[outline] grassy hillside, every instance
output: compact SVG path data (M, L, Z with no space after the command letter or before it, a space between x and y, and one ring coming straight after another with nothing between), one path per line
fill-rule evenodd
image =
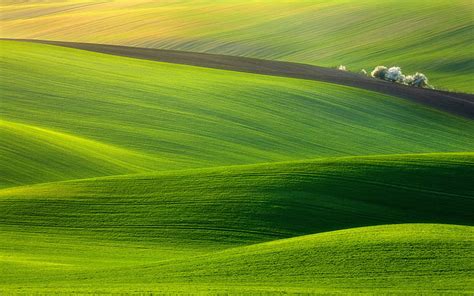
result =
M470 294L474 289L469 273L472 269L473 227L435 224L404 224L400 225L366 227L293 238L199 254L182 253L178 255L161 250L159 246L141 245L137 243L108 243L87 242L71 237L62 244L51 241L58 238L51 236L47 241L44 235L26 237L21 233L10 234L1 249L9 252L0 265L0 292L47 293L108 293L181 292L194 293L225 292L233 294L278 293L388 293L393 294L434 293ZM32 245L31 238L38 240Z
M472 18L474 7L471 0L439 1L418 0L409 2L368 0L358 1L339 0L323 1L255 1L251 3L239 0L227 1L155 1L147 0L95 1L78 0L72 1L2 1L1 36L13 38L32 38L117 44L207 52L300 62L326 66L346 65L353 70L368 69L380 64L397 65L409 72L420 71L426 73L436 87L473 92L473 35Z
M19 185L27 183L40 183L55 180L84 178L93 175L110 175L143 172L148 171L147 167L157 166L165 162L146 155L133 152L120 148L62 133L56 132L42 128L0 120L0 134L2 145L0 149L0 161L2 165L0 173L5 184L14 185Z
M474 228L448 225L409 224L403 225L368 227L339 231L274 241L267 243L232 249L190 259L148 264L138 269L123 269L112 275L105 272L98 273L100 280L107 280L112 289L127 289L124 279L130 280L132 274L140 274L133 279L139 283L139 287L147 284L157 290L180 291L225 291L233 293L295 293L339 293L343 294L360 293L414 294L425 293L473 293L474 286L468 272L474 268L472 261L474 257L469 251L474 247ZM91 280L94 285L98 280Z
M473 224L470 210L474 210L473 191L470 180L474 172L474 153L342 158L312 161L228 167L100 178L4 189L0 191L1 211L0 223L28 231L46 229L80 235L128 240L149 241L164 246L174 244L178 241L200 245L238 245L338 229L371 225L416 222L425 222L459 224Z
M214 290L235 292L252 291L363 291L367 289L381 289L385 291L472 291L474 287L467 276L472 267L469 249L473 249L472 232L473 192L469 182L474 171L474 155L470 153L345 158L191 170L89 179L11 188L0 190L0 240L0 291L14 291L21 287L25 291L137 291ZM326 231L363 226L413 222L459 224L470 226L417 225L382 226L331 232Z
M23 184L138 172L290 160L330 156L407 153L473 151L474 125L472 121L433 110L401 99L363 90L317 82L257 75L130 59L46 45L1 41L1 71L5 78L0 81L0 89L3 96L1 112L5 137L1 137L2 147L2 187Z
M103 229L109 229L105 234L116 238L155 241L163 245L179 241L226 244L240 244L358 226L413 222L430 222L460 224L473 224L469 209L474 209L472 197L474 193L469 181L474 171L474 153L454 154L441 154L343 158L312 161L228 167L90 179L23 187L7 188L0 191L2 214L0 221L7 225L25 227L31 231L36 225L42 229L49 228L82 234L95 236Z

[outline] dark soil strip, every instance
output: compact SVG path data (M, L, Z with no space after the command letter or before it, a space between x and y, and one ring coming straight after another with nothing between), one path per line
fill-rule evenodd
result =
M327 68L296 63L266 60L232 56L201 53L156 49L99 44L54 41L19 39L12 39L18 41L24 41L42 43L79 49L102 53L148 60L220 69L268 75L320 81L360 88L378 92L414 101L437 109L468 118L474 119L474 95L469 94L416 88L384 81L363 76L358 74Z

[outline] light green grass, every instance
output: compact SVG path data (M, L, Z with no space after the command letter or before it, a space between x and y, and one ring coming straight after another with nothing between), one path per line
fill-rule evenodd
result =
M310 161L203 169L89 179L11 188L0 190L1 231L0 264L6 272L0 273L0 285L11 292L21 288L27 291L81 291L86 292L187 290L192 291L227 291L238 293L253 291L346 291L359 292L368 289L388 292L452 290L472 291L474 287L469 281L470 259L472 248L472 228L436 225L390 226L344 231L291 239L298 236L354 227L400 223L435 223L472 225L473 193L470 179L474 172L474 157L472 153L342 158Z
M0 82L3 99L1 111L4 133L2 137L2 187L7 186L136 172L292 160L331 156L407 153L473 151L474 147L474 125L472 121L444 113L397 98L358 89L310 81L273 77L130 59L46 45L1 41L1 70L4 77Z
M117 290L127 291L127 285L122 282L131 279L131 274L137 275L138 287L151 287L157 290L180 291L188 292L205 291L240 293L327 293L340 293L344 295L359 293L382 294L433 294L437 293L468 294L474 292L474 285L469 273L474 267L472 249L474 245L474 227L469 227L433 224L407 224L401 225L358 228L300 237L232 249L190 259L148 264L137 269L122 269L114 274L103 272L97 274L100 279L110 281L109 285Z
M43 234L33 246L24 238L6 240L8 251L9 243L20 243L7 258L2 258L0 284L0 293L57 293L61 294L116 293L226 293L238 295L293 293L339 293L344 295L364 293L412 295L417 294L471 294L474 290L474 285L469 274L474 267L472 254L474 232L473 227L435 224L403 224L401 225L367 227L330 232L275 241L202 254L184 255L180 257L157 253L159 246L145 246L138 244L104 244L84 245L80 239L66 245L46 241ZM30 255L33 250L42 250L43 254ZM44 254L46 250L52 248L56 254ZM129 257L140 257L141 260L134 260Z
M158 160L152 157L112 146L66 134L32 126L4 121L0 120L0 136L4 145L0 157L0 161L4 166L0 169L0 173L6 184L19 185L26 183L38 183L65 178L70 179L83 178L91 175L107 175L142 172L155 165L166 162L165 160Z
M362 68L369 69L381 64L401 66L406 72L420 71L426 73L436 87L469 92L473 92L473 49L474 39L472 18L474 6L471 0L438 1L416 0L410 2L369 0L353 1L346 0L316 1L244 1L240 0L224 1L170 1L132 0L105 2L80 1L55 1L48 3L36 1L16 2L6 1L2 7L3 15L0 23L3 37L18 38L33 38L105 43L206 52L300 62L332 67L343 64L353 71L358 71Z

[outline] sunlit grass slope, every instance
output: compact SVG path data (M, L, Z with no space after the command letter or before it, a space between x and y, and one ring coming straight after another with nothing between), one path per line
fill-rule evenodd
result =
M422 294L443 293L467 294L474 292L474 285L469 273L474 267L472 250L474 246L474 227L428 224L405 224L389 226L366 227L299 237L232 249L196 257L191 259L166 261L137 268L125 268L112 272L100 272L88 284L92 286L102 281L106 281L109 289L124 290L130 287L130 281L143 289L152 289L170 291L214 291L236 293L276 292L285 293L357 293Z
M155 1L148 0L95 1L3 1L1 23L2 37L47 39L104 43L206 52L292 61L328 66L346 65L353 70L368 69L380 64L397 65L410 72L419 71L426 73L437 87L473 92L473 35L472 18L474 7L471 0L439 1L417 0L408 2L371 0L355 1L344 0L318 1L231 1Z
M147 167L159 166L163 162L149 156L128 151L124 149L77 137L32 126L0 120L0 136L2 144L0 151L0 161L2 165L0 169L1 178L5 185L20 185L26 183L40 183L55 180L83 178L93 175L110 175L143 172L149 171Z
M158 246L153 246L130 242L100 243L69 238L60 240L53 236L49 240L44 236L28 236L23 233L8 234L0 250L9 253L1 258L0 292L45 293L108 293L167 292L208 293L213 292L237 294L248 293L357 293L423 294L442 293L466 294L474 292L474 287L470 273L473 268L474 227L470 226L460 226L437 224L403 224L388 226L377 226L335 231L204 253L182 253L178 255L167 252ZM3 239L6 233L0 232ZM36 239L34 244L29 239Z
M171 253L157 245L142 244L135 242L118 242L106 243L72 237L60 239L50 236L0 232L3 243L0 247L2 254L0 268L0 292L20 292L28 294L42 292L47 294L58 293L165 292L169 293L184 292L191 293L228 292L232 294L273 292L378 293L405 294L422 293L472 293L474 286L468 273L473 270L473 227L436 224L404 224L400 225L366 227L298 237L204 253ZM177 241L176 248L181 247Z
M7 136L1 138L4 155L1 166L7 172L3 177L2 186L144 171L292 160L328 156L432 152L472 151L474 147L474 125L472 121L430 109L401 99L363 90L310 81L265 76L131 59L45 45L17 42L1 41L1 81L2 103L1 114ZM46 161L48 165L46 174L36 174L35 170ZM53 157L54 161L47 161L44 154ZM92 166L94 162L101 162L100 168Z

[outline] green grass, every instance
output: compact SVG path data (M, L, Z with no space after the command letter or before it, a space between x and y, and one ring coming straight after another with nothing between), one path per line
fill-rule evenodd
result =
M406 72L420 71L426 73L436 87L473 93L473 31L472 18L474 6L470 0L441 1L417 0L408 2L368 0L356 1L341 0L321 1L255 1L251 3L242 0L224 1L171 1L159 2L146 0L136 1L115 1L106 3L85 1L70 1L5 3L2 7L3 15L1 22L3 37L50 39L117 44L207 52L300 62L332 67L343 64L352 70L369 69L381 64L401 66Z
M70 232L69 227L77 228L79 235L84 230L86 235L99 238L101 229L107 229L106 234L118 238L157 242L163 246L176 241L187 241L194 244L238 245L338 229L370 225L415 222L425 222L459 224L471 224L470 209L474 208L472 197L474 193L470 181L474 168L474 153L342 158L324 160L216 168L90 179L3 189L0 193L4 206L0 220L7 224L24 225L30 230L37 226ZM53 217L50 213L62 213Z
M77 179L87 177L91 175L107 175L142 172L154 164L161 163L155 158L91 140L32 126L0 120L0 136L4 145L1 151L0 160L2 167L0 171L5 184L20 185L26 183L40 183L60 179Z
M1 110L3 132L1 165L2 169L1 186L6 186L138 172L281 161L333 156L410 153L473 151L474 125L472 121L447 114L397 98L363 90L310 81L272 77L131 59L45 45L1 41L1 70L5 78L0 81L0 90L4 98Z
M345 290L355 292L371 289L406 291L462 290L468 292L474 289L466 272L473 267L468 255L472 247L472 212L474 208L472 187L469 182L474 171L474 155L469 153L342 158L309 161L202 169L78 180L4 189L0 191L0 219L2 243L0 250L1 266L9 271L0 280L6 291L19 289L77 289L83 291L154 291L190 289L211 289L234 292L250 290L291 291ZM330 232L338 229L398 223L437 223L470 225L465 227L441 225L385 226ZM344 275L344 282L337 279Z
M97 275L100 281L106 280L114 290L128 291L122 281L131 279L131 274L137 274L138 287L151 287L157 290L187 292L201 291L206 292L253 293L337 293L346 294L359 293L382 294L418 294L425 293L468 294L474 291L472 279L468 274L474 267L472 254L474 229L470 227L433 224L407 224L390 226L366 227L300 237L232 249L197 258L148 264L137 269L122 269L113 274L101 271ZM90 282L97 283L98 279Z

